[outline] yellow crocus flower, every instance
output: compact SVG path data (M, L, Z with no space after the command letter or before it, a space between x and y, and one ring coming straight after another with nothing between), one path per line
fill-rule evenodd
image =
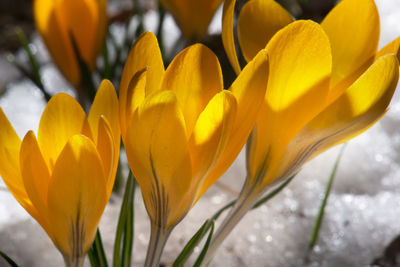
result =
M210 260L215 250L234 226L260 196L273 184L293 175L308 161L333 146L344 142L368 129L385 114L397 84L399 76L399 64L397 56L399 49L399 39L394 41L380 51L376 52L379 35L379 17L373 0L343 0L330 12L321 25L310 21L293 21L285 10L272 0L251 0L243 7L238 20L239 41L245 60L251 60L258 49L267 49L270 69L266 96L247 146L247 178L238 201L215 235L210 247L206 262ZM223 37L225 49L236 72L240 73L240 67L236 55L232 29L233 19L234 0L227 0L224 7L223 22Z
M187 40L192 41L201 40L206 33L209 25L217 9L224 0L160 0L160 3L172 14Z
M238 21L238 33L240 46L246 60L251 60L258 50L265 48L270 58L270 74L266 97L250 142L248 158L248 169L250 177L257 177L262 180L262 185L267 184L277 179L288 177L300 168L302 164L332 146L345 141L367 129L385 113L398 80L398 60L396 56L399 50L400 38L395 40L377 53L379 34L379 16L374 0L343 0L327 15L320 25L307 21L294 22L289 13L273 0L251 0L241 10ZM240 69L234 49L232 25L235 0L228 0L224 5L223 26L224 45L235 70L239 73Z
M107 26L106 0L34 0L33 7L36 27L43 39L55 63L65 77L70 82L77 88L81 81L81 75L79 66L71 38L74 39L81 57L92 71L95 69L96 60L97 56L101 50L104 40Z
M80 266L83 262L85 254L93 242L99 221L111 193L117 168L120 143L120 134L118 100L113 85L106 80L100 86L88 117L82 108L73 97L63 93L53 96L47 104L40 121L37 139L33 132L29 131L21 141L1 109L0 110L0 174L11 193L24 208L42 227L62 254L67 265Z
M120 103L121 131L131 169L141 188L146 208L152 223L152 240L163 240L177 223L182 219L207 188L231 165L243 146L254 124L256 116L263 101L267 84L268 68L266 53L263 49L247 66L228 90L223 90L223 85L221 69L217 58L211 50L200 44L193 45L182 51L165 70L156 37L148 31L140 37L131 49L123 71L120 90ZM156 249L155 255L149 248L146 266L156 266L162 249Z

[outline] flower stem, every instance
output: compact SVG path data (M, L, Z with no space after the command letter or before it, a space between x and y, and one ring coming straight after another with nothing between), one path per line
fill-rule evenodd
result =
M144 267L158 267L163 250L167 240L171 232L173 227L168 228L170 229L166 229L159 227L159 226L152 223L151 226L151 233L150 240L148 248L145 262Z
M84 259L85 259L85 255L77 257L72 257L72 258L64 254L63 255L63 256L65 264L66 267L83 267Z
M258 198L260 194L257 187L252 186L251 184L246 182L246 184L243 189L236 203L233 207L220 226L214 235L208 250L205 256L203 263L207 266L212 259L216 251L221 244L237 224L243 217L252 207L252 206Z

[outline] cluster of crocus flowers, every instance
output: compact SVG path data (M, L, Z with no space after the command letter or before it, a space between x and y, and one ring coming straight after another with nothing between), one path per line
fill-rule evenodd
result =
M257 199L273 183L288 178L297 172L303 164L332 146L342 143L366 130L384 115L394 92L399 78L398 69L399 38L377 52L379 34L379 15L373 0L343 0L330 12L320 25L310 21L293 21L285 10L272 0L263 1L253 0L246 4L240 14L238 22L239 39L243 54L247 60L251 60L256 50L265 48L268 54L270 70L266 95L248 144L247 163L247 178L238 203L217 233L210 248L211 254L232 228ZM235 70L240 74L240 69L234 48L232 27L234 1L227 1L224 8L223 23L224 45ZM263 14L274 14L267 18ZM267 34L261 35L264 30Z
M74 46L75 44L80 56L92 72L95 69L96 59L102 47L104 40L107 27L106 0L34 0L34 15L36 27L40 33L55 63L65 77L70 82L78 89L82 78L76 52Z
M44 111L40 121L37 138L33 132L29 130L22 142L0 108L0 174L11 193L24 208L42 227L63 255L67 266L81 266L86 252L93 242L99 221L110 196L114 182L119 157L120 139L119 112L117 95L114 88L110 82L104 81L100 86L88 117L82 108L73 97L65 94L58 94L51 98Z
M242 148L253 126L267 87L268 67L266 54L263 49L247 66L228 90L223 90L221 69L217 57L206 47L199 44L188 47L177 55L165 71L156 37L148 31L142 35L133 46L126 62L122 77L120 91L120 102L121 132L131 170L140 185L146 208L152 223L152 235L145 266L157 266L165 241L173 227L181 220L200 197L219 177L228 168Z
M224 0L188 0L184 1L180 0L160 0L160 3L172 14L180 28L187 41L197 41L202 39L206 33L209 25L217 9L221 4Z

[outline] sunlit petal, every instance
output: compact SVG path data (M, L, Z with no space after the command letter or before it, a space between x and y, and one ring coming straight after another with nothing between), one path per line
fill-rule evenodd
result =
M331 70L331 55L329 41L327 36L319 25L310 21L296 21L277 33L266 46L269 55L270 69L267 91L265 101L256 123L257 133L251 140L257 144L250 146L258 149L250 152L252 159L250 169L253 177L260 167L265 165L266 157L279 162L286 146L302 127L325 107L329 88L329 77ZM270 166L269 173L273 171ZM269 163L275 166L277 163Z
M344 0L338 3L325 18L321 24L329 37L332 48L333 66L332 79L331 83L333 88L342 80L354 74L353 79L348 81L349 86L359 75L365 71L372 62L378 45L380 28L379 16L377 8L373 0Z
M189 147L192 163L192 171L195 179L198 180L204 177L215 164L228 143L233 124L236 114L236 108L237 104L234 95L228 91L222 91L214 96L199 117L189 141Z
M198 117L212 97L223 90L222 74L218 59L212 51L203 45L198 44L189 47L184 50L178 55L173 60L166 71L162 85L162 90L172 90L175 94L184 116L188 134L190 135Z
M267 87L268 75L268 60L266 50L261 50L257 56L250 62L249 62L229 89L235 97L237 104L237 110L235 119L231 131L228 143L213 169L205 179L205 181L198 195L198 198L225 172L240 152L250 133L260 108L264 101L265 94Z
M280 173L282 175L284 169L288 173L294 170L306 162L327 149L333 146L346 141L350 138L363 132L371 126L385 113L397 85L399 68L398 61L394 55L388 55L380 58L338 99L311 121L292 141L288 147L285 156L285 161L281 162Z
M44 111L40 121L38 133L38 142L43 155L50 169L53 169L56 160L61 151L64 147L71 136L81 133L89 137L91 137L89 126L84 110L82 108L74 98L66 94L61 93L56 95L50 99Z

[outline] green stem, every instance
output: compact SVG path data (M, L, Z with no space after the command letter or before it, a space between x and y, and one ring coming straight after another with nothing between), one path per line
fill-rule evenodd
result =
M158 226L152 223L151 226L151 233L150 240L148 248L145 262L144 267L158 267L164 247L173 227L166 229L161 228Z
M125 227L128 210L129 203L129 199L132 193L131 191L134 184L134 180L132 172L130 170L127 182L125 186L125 191L123 201L121 207L120 212L115 239L114 245L113 266L116 267L120 267L121 265L121 245Z
M133 247L134 231L134 203L135 195L136 181L134 178L131 186L130 195L128 205L128 210L126 218L124 233L124 237L122 253L122 265L123 267L127 267L131 266L132 251Z
M97 229L97 230L94 242L96 250L96 253L98 257L100 265L100 267L108 267L107 259L105 253L101 236L99 229Z
M73 258L66 256L68 255L63 254L64 262L66 267L83 267L83 263L84 263L85 256L73 257Z
M211 261L217 249L237 224L243 217L251 208L262 192L260 192L257 188L247 181L250 179L246 179L246 182L238 199L233 207L222 223L219 227L217 231L214 235L203 262L206 265Z

